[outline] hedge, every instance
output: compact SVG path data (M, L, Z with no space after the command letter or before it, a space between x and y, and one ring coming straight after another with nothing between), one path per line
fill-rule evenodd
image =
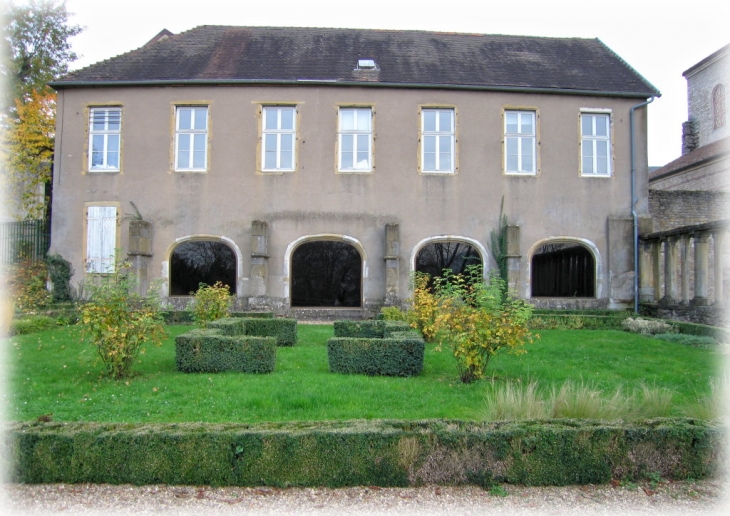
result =
M622 329L621 322L632 315L625 311L579 311L535 310L531 318L528 322L528 326L533 329Z
M190 324L194 323L193 314L192 310L169 310L162 313L166 324ZM247 311L245 312L230 312L230 317L261 318L274 318L274 312L261 312Z
M334 337L384 338L393 332L409 331L411 329L407 322L401 321L371 320L360 321L348 320L340 320L334 322Z
M277 346L292 346L296 343L297 327L297 321L294 319L274 318L249 318L229 317L209 323L208 328L220 329L223 334L228 335L243 335L264 337L271 336L276 338Z
M196 329L180 335L175 338L176 350L176 365L178 370L185 372L209 372L236 371L250 373L268 373L273 371L275 367L276 349L276 339L272 337L262 337L238 335L223 335L219 329Z
M330 372L348 374L363 374L373 376L417 376L423 370L425 344L423 339L417 332L409 332L395 333L392 337L384 338L369 338L335 337L328 339L327 345L329 368Z
M4 442L11 483L76 483L271 486L350 486L489 485L503 482L525 485L603 484L615 480L636 480L660 477L667 480L699 479L719 475L724 431L708 422L686 419L658 419L629 423L565 419L541 421L484 423L449 420L404 421L386 420L241 424L214 424L192 423L175 424L71 423L10 423Z

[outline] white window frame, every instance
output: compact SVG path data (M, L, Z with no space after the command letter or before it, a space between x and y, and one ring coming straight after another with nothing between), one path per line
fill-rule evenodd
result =
M118 207L113 205L88 205L86 209L86 257L85 268L87 273L105 274L113 272L115 264L115 255L117 244Z
M174 153L175 171L192 171L196 172L207 171L208 157L208 142L209 110L207 105L181 105L175 107L175 129L176 127ZM191 127L180 128L181 117L181 113L190 111ZM187 153L187 159L181 162L180 157L181 150L180 147L181 140L187 140L190 144L188 148L181 151ZM196 149L196 142L199 146L202 140L203 165L195 166L195 160L196 152L201 153L201 148ZM199 119L196 115L202 111L205 127L195 127L195 121Z
M340 107L338 114L338 170L341 172L355 172L362 173L371 172L373 168L372 150L373 146L372 140L373 130L373 111L372 107ZM352 166L344 166L345 147L344 142L349 139L352 143ZM344 112L353 112L354 127L350 128L343 128ZM362 119L367 120L367 129L358 129L359 123ZM358 159L358 155L364 153L367 157L366 161L363 165ZM361 148L364 139L365 141L365 149Z
M451 107L425 107L421 109L420 125L421 133L420 135L421 139L420 152L421 150L420 164L421 172L428 173L453 174L456 169L456 140L455 136L456 116L456 110ZM432 168L426 168L427 161L426 157L427 141L434 141L434 156L435 166ZM450 163L448 167L442 167L443 158L445 153L441 151L441 145L444 141L448 142ZM428 113L436 113L436 126L434 130L426 130L426 117ZM439 114L447 112L451 114L449 127L441 127L441 118Z
M504 169L506 174L523 175L537 175L537 114L535 110L508 109L504 111L504 148L503 152L504 160ZM517 162L515 167L510 166L510 156L516 156L509 153L510 142L516 143L516 154ZM512 132L509 131L508 117L517 116L517 130ZM531 132L527 132L523 131L524 124L523 119L530 117ZM526 167L524 158L528 153L532 159L531 168Z
M265 172L292 172L296 170L297 162L297 110L296 106L288 105L266 105L262 107L261 118L262 139L261 140L261 170ZM291 166L282 166L283 149L282 142L288 135L291 139ZM273 167L267 167L267 142L273 139L274 143L274 155L275 163ZM282 113L285 111L291 111L292 115L292 128L282 128ZM276 127L271 128L267 127L267 113L271 111L276 111Z
M579 129L581 137L580 168L581 176L588 177L612 177L612 160L613 156L612 141L612 127L611 112L604 110L583 110L580 115L579 124ZM605 120L606 134L597 134L597 120ZM584 122L590 119L590 132L584 133ZM605 147L606 156L599 156L599 151L601 147ZM603 165L605 171L599 172L600 165ZM590 162L590 171L586 165Z
M121 145L122 107L92 107L89 111L89 133L88 156L88 170L91 172L119 172L121 168ZM116 166L109 165L110 159L115 152L116 154ZM101 151L95 151L94 141L101 141ZM100 153L101 155L101 163L94 164L94 157ZM102 121L104 128L95 128L95 121ZM113 147L113 141L116 141L116 151L109 149Z

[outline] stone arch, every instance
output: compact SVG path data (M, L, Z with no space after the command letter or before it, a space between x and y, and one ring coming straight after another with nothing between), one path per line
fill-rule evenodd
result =
M566 297L597 298L601 297L602 271L600 254L596 245L588 240L572 237L552 237L538 241L528 251L527 277L528 285L526 297Z
M419 264L419 256L422 256L422 252L430 247L455 244L468 246L474 252L468 255L478 257L479 261L483 266L483 273L486 278L488 270L488 253L482 244L474 239L466 237L454 235L442 235L424 239L417 243L413 248L410 259L411 271L419 271L428 272L432 275L446 268L451 268L456 273L463 271L463 269L471 261L477 264L476 260L463 259L463 255L458 247L452 247L448 249L442 248L445 254L444 259L441 263L434 263L428 266L430 270L424 270L423 264ZM451 259L456 268L450 267L448 263L449 259ZM440 262L440 256L433 261ZM461 259L458 255L462 255Z
M289 280L287 287L287 296L292 307L338 307L359 308L363 306L363 281L367 274L365 255L362 245L356 239L344 235L320 234L306 236L298 239L287 247L285 262Z
M242 293L241 282L242 256L239 248L231 239L223 236L209 235L194 235L178 238L167 248L162 266L163 288L163 296L184 296L198 289L199 283L214 284L217 280L229 285L232 295L240 297Z

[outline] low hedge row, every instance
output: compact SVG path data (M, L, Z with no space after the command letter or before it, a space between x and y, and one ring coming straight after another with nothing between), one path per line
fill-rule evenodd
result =
M363 374L373 376L418 376L423 369L425 344L423 338L415 331L394 333L390 337L382 338L335 337L328 339L327 346L329 369L333 373L352 374Z
M661 419L633 423L569 420L487 423L448 420L404 421L380 420L306 423L232 424L213 424L31 423L10 423L4 438L4 456L8 457L11 483L76 483L271 486L358 486L479 485L485 487L497 482L530 485L602 484L614 480L638 480L660 476L666 480L710 477L719 473L723 431L710 423L684 419Z
M528 323L529 328L537 330L542 329L613 329L622 330L621 322L632 315L629 312L619 311L611 313L584 313L568 311L564 313L556 311L535 311Z
M411 329L408 323L403 321L369 320L360 321L350 320L338 320L333 323L335 337L381 338L385 337L392 333L397 332L409 331Z
M294 319L277 318L277 319L263 317L259 318L239 317L233 316L208 323L208 328L219 329L223 335L237 335L258 336L262 337L269 336L276 338L277 346L291 346L295 345L297 336L297 321Z
M190 324L194 323L193 313L192 310L169 310L162 313L166 324ZM274 312L259 312L247 311L245 312L231 312L230 317L260 318L274 318Z
M176 350L176 365L178 370L189 373L198 372L211 372L234 371L249 373L268 373L274 371L276 356L276 338L268 337L237 335L224 335L219 329L207 329L196 329L180 335L175 338Z

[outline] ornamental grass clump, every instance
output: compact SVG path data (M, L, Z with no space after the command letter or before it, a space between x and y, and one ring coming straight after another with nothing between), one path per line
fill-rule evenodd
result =
M516 355L525 353L524 345L533 341L533 336L526 324L532 313L532 306L507 294L504 282L497 274L491 274L488 281L484 281L481 266L469 266L464 274L454 274L447 269L442 277L434 278L433 296L436 300L432 327L439 350L444 345L450 346L457 363L457 367L461 381L467 383L484 378L486 370L492 358L503 352Z
M199 327L206 328L210 322L228 317L230 313L231 298L229 286L218 281L212 286L200 282L199 289L195 292L192 304L193 319Z
M121 379L131 376L131 369L143 345L147 343L159 346L167 336L165 332L161 306L158 298L151 289L146 298L133 292L134 280L129 274L130 262L117 261L111 273L98 275L84 287L90 293L89 300L80 306L82 333L83 337L95 347L105 367L107 375L114 379Z

